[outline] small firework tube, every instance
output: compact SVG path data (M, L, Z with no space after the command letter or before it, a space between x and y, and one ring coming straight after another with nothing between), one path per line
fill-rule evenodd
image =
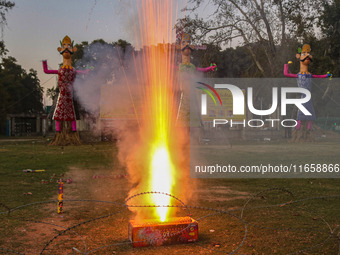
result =
M61 214L63 211L63 181L61 180L59 181L58 182L58 214Z
M36 170L28 169L24 169L23 172L30 173L45 172L45 170L43 169Z

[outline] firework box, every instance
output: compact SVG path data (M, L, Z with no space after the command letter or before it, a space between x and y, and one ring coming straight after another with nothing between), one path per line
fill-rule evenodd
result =
M165 222L161 222L147 219L137 222L133 220L130 220L129 225L129 238L133 245L133 247L158 246L174 244L185 243L189 243L194 242L198 240L198 223L193 219L189 217L178 217L169 219Z

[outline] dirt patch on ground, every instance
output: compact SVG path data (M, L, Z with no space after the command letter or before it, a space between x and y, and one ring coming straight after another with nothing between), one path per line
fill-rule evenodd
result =
M243 192L235 190L230 189L229 187L223 186L216 186L208 189L199 189L195 191L195 197L199 197L199 198L210 202L219 201L230 201L238 199L245 199L250 198L250 194L247 192Z
M83 252L99 248L112 243L125 243L114 251L104 249L94 254L139 254L138 250L131 250L131 246L128 242L127 237L127 229L128 223L131 213L125 208L108 203L102 203L97 201L118 201L123 203L130 189L130 185L126 177L124 172L112 171L105 169L92 170L76 168L70 168L70 171L65 174L64 179L68 179L72 180L70 184L64 184L64 210L63 214L57 214L57 203L44 204L39 208L47 215L43 219L35 221L31 218L16 230L16 235L9 239L7 247L23 253L27 255L40 254L43 249L47 245L46 249L43 254L52 254L59 255L72 253L72 247ZM200 198L209 202L224 201L228 201L238 199L244 199L250 197L248 193L233 190L225 186L214 186L214 187L197 190L194 193ZM125 211L116 215L91 222L91 220L121 209ZM199 250L193 253L189 252L183 246L178 248L184 251L177 254L206 254L205 252L201 253ZM163 247L164 254L173 254L173 248L169 247ZM73 226L76 226L64 234L63 231ZM152 250L141 253L145 254L154 254ZM56 199L57 195L56 189L56 195L50 199ZM95 200L98 202L84 201L86 200ZM83 222L87 223L78 226L77 225ZM73 254L78 254L75 249ZM77 201L67 201L69 200L79 200Z
M24 225L16 230L16 235L8 239L6 246L15 251L19 251L27 255L33 255L40 254L45 245L51 242L48 246L44 254L70 254L70 250L58 249L59 245L61 248L69 243L84 250L84 241L86 244L86 238L92 238L82 231L78 232L78 227L71 230L66 234L61 234L65 229L83 222L109 211L112 206L108 203L94 202L90 202L86 200L121 201L125 199L128 192L129 186L127 179L124 173L108 174L109 170L91 170L75 168L71 168L64 178L72 181L68 185L65 181L64 188L64 201L63 214L57 214L57 203L42 204L38 209L43 211L46 216L45 218L36 220L31 218L25 218L14 213L13 218L24 221ZM57 188L56 195L51 198L51 200L57 200ZM77 201L67 201L69 200L79 200ZM58 238L53 240L54 236Z
M72 184L67 186L67 191L70 197L75 197L85 199L91 199L109 201L113 201L125 199L130 187L127 177L126 173L122 171L118 172L113 170L110 174L107 169L88 170L76 168L72 167L69 172L67 176L72 179ZM66 195L63 199L67 199Z

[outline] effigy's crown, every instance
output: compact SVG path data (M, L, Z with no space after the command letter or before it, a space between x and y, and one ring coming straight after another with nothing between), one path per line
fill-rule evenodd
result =
M302 48L302 52L311 52L311 48L309 44L304 44Z
M70 38L66 35L60 43L61 45L66 44L71 44L72 46L73 43Z

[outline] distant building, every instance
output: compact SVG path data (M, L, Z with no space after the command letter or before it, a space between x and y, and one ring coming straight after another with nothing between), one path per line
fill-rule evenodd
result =
M6 135L9 136L28 136L45 135L47 130L47 115L38 113L39 114L28 114L22 113L24 114L8 114L6 120L7 118L6 129Z

